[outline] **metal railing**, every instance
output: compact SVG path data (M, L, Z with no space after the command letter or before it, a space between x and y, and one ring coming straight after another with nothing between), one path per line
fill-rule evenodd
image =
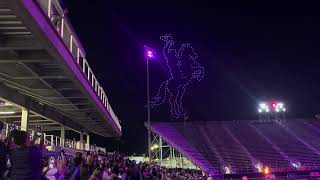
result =
M118 118L113 111L104 90L97 80L97 79L89 65L85 56L85 53L77 36L73 29L64 9L60 6L59 0L37 0L38 4L42 7L43 10L62 39L64 43L68 48L78 66L82 71L89 83L96 93L116 124L119 129L121 130L120 122L119 122Z
M81 146L81 142L76 140L72 140L64 138L64 139L60 137L52 135L47 135L46 133L45 137L45 141L44 141L46 146L61 147L70 149L81 150L91 151L96 152L99 150L105 152L106 152L106 149L101 147L94 146L86 143L83 143L83 149Z
M45 137L45 141L44 141L46 146L61 147L72 149L82 150L80 141L72 140L64 138L64 139L60 137L52 135L47 135L46 133ZM84 145L84 150L91 150L89 145L85 143L83 143Z
M72 149L76 150L80 150L93 151L95 152L99 150L103 152L106 152L106 149L101 147L94 146L87 143L83 143L84 150L81 146L81 145L80 141L74 140L72 140L65 138L64 139L58 136L51 135L44 133L43 132L44 138L44 143L46 147L48 146L52 146L54 147L53 150L56 147ZM2 139L6 139L9 135L11 130L12 125L5 123L4 122L4 127L2 131L1 133L0 131L0 136ZM35 135L35 134L34 130L30 129L28 129L28 133L29 132L31 136ZM20 130L20 126L14 125L14 129Z

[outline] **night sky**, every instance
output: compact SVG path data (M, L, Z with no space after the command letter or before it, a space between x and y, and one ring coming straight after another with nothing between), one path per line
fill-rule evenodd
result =
M264 1L265 3L258 1L225 1L218 2L206 1L173 1L137 1L77 0L64 0L64 4L68 9L68 13L73 25L87 52L87 58L99 81L105 89L112 107L122 122L123 136L120 141L116 142L95 135L93 142L99 145L104 145L109 149L119 149L124 152L141 154L145 153L147 144L147 132L143 124L147 120L146 107L146 62L143 56L143 45L148 45L160 52L161 48L159 36L169 33L173 34L179 42L191 42L200 56L199 60L205 68L205 79L198 83L194 84L184 102L189 114L189 121L204 121L237 120L255 119L257 115L256 104L262 99L274 99L281 100L286 104L289 117L297 117L310 118L319 113L320 97L320 20L318 6L314 4L292 4L292 1L273 1ZM160 83L167 78L161 64L162 58L158 57L156 61L150 63L151 94L155 93ZM167 111L168 105L163 105L152 112L152 121L170 121Z

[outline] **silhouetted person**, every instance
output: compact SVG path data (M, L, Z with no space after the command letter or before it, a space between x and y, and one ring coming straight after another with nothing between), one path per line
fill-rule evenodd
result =
M10 151L11 169L11 175L10 180L39 180L41 179L41 175L40 162L42 153L41 152L40 148L37 147L31 143L29 133L28 133L24 131L16 131L13 136L15 148Z
M4 179L4 173L6 170L6 156L7 152L5 144L1 141L0 142L0 180ZM0 120L0 132L1 132L4 126L4 125Z

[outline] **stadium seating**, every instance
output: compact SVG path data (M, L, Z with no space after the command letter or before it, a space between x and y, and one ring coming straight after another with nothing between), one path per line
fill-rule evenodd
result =
M264 122L254 121L224 121L172 123L155 122L151 124L151 129L188 157L198 165L204 169L219 174L225 174L226 167L230 168L232 173L258 172L258 168L254 167L259 163L268 167L272 170L276 171L280 169L293 169L293 163L299 164L303 167L320 167L320 139L318 138L320 134L320 122L314 120L292 119L280 123L275 121Z

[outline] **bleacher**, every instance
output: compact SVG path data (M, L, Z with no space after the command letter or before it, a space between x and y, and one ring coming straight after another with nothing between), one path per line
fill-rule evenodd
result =
M318 120L292 119L281 123L273 121L266 122L252 121L224 121L173 123L153 122L150 129L155 133L159 135L182 153L200 167L212 174L225 174L226 167L230 168L232 174L243 173L256 173L260 171L256 166L260 164L267 166L274 172L285 169L290 170L295 170L293 164L301 164L300 170L304 168L315 168L320 167L320 139L318 138L320 134L320 123Z

